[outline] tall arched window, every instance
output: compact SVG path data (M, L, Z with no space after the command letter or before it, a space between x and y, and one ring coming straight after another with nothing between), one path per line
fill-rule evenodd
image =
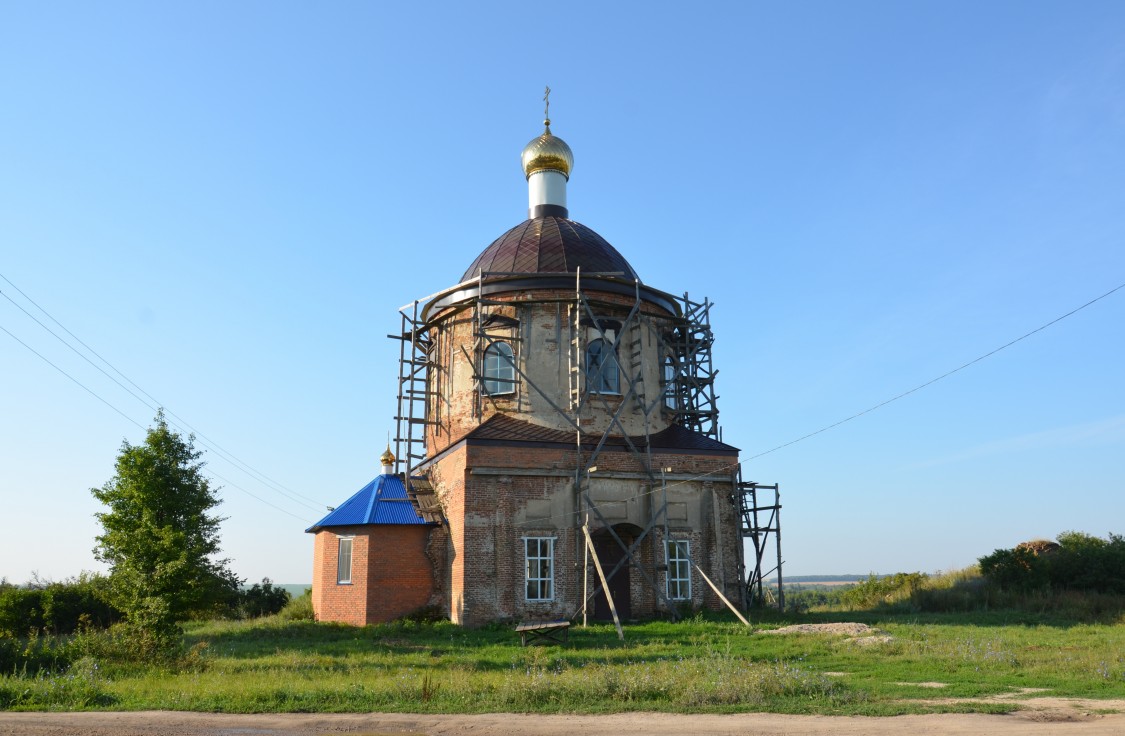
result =
M666 355L662 367L662 382L664 402L665 407L672 410L677 409L676 374L676 368L674 360L671 355Z
M510 345L506 342L498 341L489 345L484 354L483 377L484 392L489 395L506 394L515 392L515 369L514 354Z
M602 339L597 339L590 342L587 349L586 374L589 392L616 394L620 393L620 385L618 363L611 343Z

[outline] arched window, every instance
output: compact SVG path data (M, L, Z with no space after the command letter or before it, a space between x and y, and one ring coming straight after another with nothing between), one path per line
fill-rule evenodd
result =
M611 343L602 339L597 339L590 342L587 349L586 374L589 392L616 394L620 393L620 385L618 363Z
M484 354L483 377L483 384L484 392L489 395L506 394L515 392L515 367L514 354L510 345L506 342L498 341L489 345Z
M672 410L677 410L676 368L674 360L671 355L666 355L662 367L662 380L664 403L665 407Z

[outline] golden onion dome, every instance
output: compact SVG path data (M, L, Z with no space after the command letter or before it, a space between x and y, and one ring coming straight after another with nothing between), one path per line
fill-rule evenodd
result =
M550 130L550 119L544 120L545 132L531 141L524 147L521 158L525 176L529 177L534 172L544 170L553 170L558 171L568 178L574 164L573 154L567 143L560 138L553 135Z
M394 455L391 451L389 444L388 444L387 448L380 458L381 465L386 466L395 465L396 459Z

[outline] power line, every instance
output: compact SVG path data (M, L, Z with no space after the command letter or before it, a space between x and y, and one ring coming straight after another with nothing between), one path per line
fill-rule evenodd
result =
M64 370L24 342L0 324L0 330L6 333L20 344L63 375L131 423L143 430L148 429L137 422L107 400L79 381ZM261 502L302 521L308 521L254 494L211 470L207 470L206 473L243 492Z
M748 462L810 438L858 418L914 393L977 363L1067 318L1109 296L1125 287L1124 283L1076 308L1001 346L939 376L860 412L810 433L747 458L744 462Z
M203 472L239 490L262 503L272 507L277 510L301 521L307 523L308 520L276 505L266 500L247 490L209 469Z
M721 467L670 483L663 482L660 486L653 485L649 490L628 496L614 498L614 502L625 502L639 499L669 490L710 477L733 471L740 466L742 462L734 462ZM578 513L578 511L564 512L545 517L514 523L515 527L533 527L541 524L545 520L560 520L567 521Z
M41 327L153 412L161 403L82 340L4 275L0 272L0 277L60 328L102 362L156 405L151 405L52 330L9 296L0 291L1 295ZM320 505L318 501L289 488L262 473L240 459L196 429L182 418L167 408L167 413L179 422L171 422L183 431L189 431L198 437L203 444L236 468L264 485L297 503L313 509L319 509Z
M1 325L0 330L2 330L19 343L42 360L90 394L127 420L143 430L145 427L134 420L108 401L86 386L72 376L57 365L35 350Z

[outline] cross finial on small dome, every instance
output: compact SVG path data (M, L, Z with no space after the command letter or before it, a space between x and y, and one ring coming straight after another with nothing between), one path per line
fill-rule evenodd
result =
M545 103L544 122L546 133L550 133L549 102L549 97L551 90L549 86L545 86L545 93L543 99Z

